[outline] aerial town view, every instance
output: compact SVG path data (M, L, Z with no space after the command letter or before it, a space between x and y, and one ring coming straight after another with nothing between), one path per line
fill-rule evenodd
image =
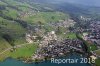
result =
M100 1L98 0L0 0L0 66L48 66L46 65L51 66L100 66Z

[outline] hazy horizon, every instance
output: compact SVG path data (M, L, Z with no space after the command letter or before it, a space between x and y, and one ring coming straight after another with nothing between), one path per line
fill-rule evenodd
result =
M100 6L100 0L64 0L64 1L72 3L80 4L92 6Z
M37 0L35 1L39 1L43 2L41 1L46 2L44 1L48 2L46 1L51 2L58 2L56 3L67 2L65 3L69 2L67 3L79 4L91 6L100 6L100 0Z

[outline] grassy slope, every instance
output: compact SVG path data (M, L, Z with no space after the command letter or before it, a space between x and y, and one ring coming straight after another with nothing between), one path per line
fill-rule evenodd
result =
M0 52L1 52L10 47L11 47L9 43L5 40L2 38L3 33L4 34L8 34L11 35L14 39L15 40L15 44L20 44L25 43L25 39L22 39L22 37L17 37L22 35L25 34L26 31L19 23L5 19L0 16ZM5 7L7 8L4 10L0 10L1 11L3 12L0 14L5 14L3 15L14 18L17 18L18 12L17 10L9 7ZM8 4L1 1L0 2L0 6L5 6ZM13 1L12 3L14 3Z
M37 21L41 21L43 23L52 22L56 22L60 20L63 20L68 18L68 15L65 14L60 12L40 12L38 13L34 13L37 15L30 16L22 17L22 19L27 21L31 23L31 24L34 23L32 24L39 22Z
M0 35L2 33L6 33L11 35L12 37L13 35L16 41L15 40L15 44L21 44L25 42L25 39L21 38L23 37L17 38L15 38L22 35L26 33L25 32L26 30L19 24L15 22L5 19L4 20L1 16L0 18L0 27L2 27L0 30L1 31ZM38 13L34 16L28 16L24 18L21 18L24 20L28 22L29 23L33 24L34 23L38 23L36 22L41 21L43 23L52 22L56 22L60 20L68 18L68 15L63 14L65 13L57 12L40 12ZM26 12L30 10L30 8L34 8L35 9L40 8L41 10L41 7L40 6L36 6L36 4L30 5L27 3L22 3L15 0L2 0L0 3L0 5L7 6L5 5L9 5L15 7L16 7L21 10L23 11L21 12ZM4 15L15 19L19 16L17 15L22 11L19 11L16 9L10 7L6 7L6 9L4 10L0 10L1 11L2 11ZM52 18L53 16L53 20ZM50 26L49 28L51 28Z
M25 29L17 23L16 22L7 20L0 17L0 25L1 29L0 30L0 34L9 34L16 37L16 36L20 36L24 34L25 33Z
M0 52L6 49L7 48L11 47L9 43L2 38L0 36Z
M18 23L13 21L10 21L10 20L4 19L0 16L0 27L2 28L0 29L0 35L2 35L2 34L10 34L11 36L14 37L15 40L15 44L22 44L22 43L25 43L25 39L22 39L22 37L19 37L19 36L22 36L23 34L25 34L26 31L26 29L24 28ZM5 10L0 10L2 12L1 14L4 14L4 15L16 19L18 17L18 13L20 12L18 10L10 7L6 7L6 9ZM21 3L13 0L2 0L2 1L0 1L0 7L2 5L2 6L6 6L6 5L13 6L13 7L18 7L17 5L24 5L24 4ZM25 6L28 6L25 4ZM5 2L4 2L5 1ZM10 5L9 4L10 4ZM0 43L1 43L1 42Z
M25 35L26 29L22 27L19 23L5 19L3 19L0 15L0 52L1 52L5 49L9 47L11 47L10 44L1 37L3 33L4 34L8 34L12 36L15 40L15 44L18 45L16 44L21 44L26 43L25 40L25 38L19 36L22 36L24 33ZM20 11L14 8L10 7L6 7L6 9L4 10L0 10L4 15L15 19L17 18L19 13L22 12L26 12L33 9L29 9L31 8L38 9L38 7L40 11L41 9L41 7L39 6L34 5L30 6L29 4L25 3L18 2L15 0L3 0L1 3L0 1L0 6L2 5L4 6L9 5L15 7L16 7L22 11ZM67 19L68 17L68 15L63 14L65 13L57 12L36 12L38 13L34 16L28 16L24 18L21 18L26 21L30 24L33 24L38 22L39 21L40 21L45 24L45 23L50 22L58 22L60 20ZM16 58L24 56L22 57L28 57L32 55L35 51L37 47L37 45L29 45L21 48L18 48L15 52L11 52L9 51L5 53L2 55L0 55L0 60L4 60L4 58L11 57ZM5 4L3 1L6 1ZM51 30L51 27L50 28Z
M0 0L0 5L6 5L6 3L5 3L1 1Z
M96 59L96 64L95 62L96 66L100 66L100 58L98 59Z
M98 51L95 51L97 55L99 55L100 57L100 50L96 50Z
M76 39L77 38L75 33L68 33L66 36L67 38L72 39Z
M32 56L33 54L33 52L34 54L37 49L38 45L33 43L33 44L22 46L21 48L17 48L16 51L10 52L12 51L8 51L1 55L0 56L0 61L2 61L6 58L9 57L17 59L18 58L22 58L20 57L25 58Z
M33 55L33 52L34 54L37 48L37 44L32 45L34 44L30 45L23 46L22 48L15 49L17 50L14 52L10 52L10 56L14 58L23 57L29 57Z
M7 17L17 18L18 14L18 11L14 9L6 7L6 8L7 9L2 11L4 15L9 16Z

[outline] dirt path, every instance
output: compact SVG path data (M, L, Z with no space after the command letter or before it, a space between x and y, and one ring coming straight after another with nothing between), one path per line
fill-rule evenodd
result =
M23 44L14 46L15 48L19 48L23 46L32 44L34 43L25 43L27 44ZM4 54L6 52L12 49L14 47L11 47L4 50L5 51L0 52L0 55Z

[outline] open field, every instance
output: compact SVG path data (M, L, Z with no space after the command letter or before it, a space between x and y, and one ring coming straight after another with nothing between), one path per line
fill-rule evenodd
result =
M94 51L97 50L97 46L94 44L92 45L90 45L90 51Z
M60 12L37 12L39 13L35 13L35 15L29 16L27 15L26 17L22 17L22 19L27 21L32 24L36 23L40 22L39 21L43 23L54 22L58 22L60 20L64 20L68 18L68 15L65 14Z
M95 52L99 57L100 55L100 49L98 50L96 50Z
M37 43L32 43L34 44L27 44L15 49L16 50L12 52L9 50L4 53L0 55L0 61L5 60L5 58L9 57L13 58L17 58L16 59L20 57L26 58L32 56L35 52L36 51L38 46Z
M100 59L96 59L96 64L95 62L96 66L100 66Z
M76 39L77 38L75 33L68 33L66 36L67 38L72 39Z
M77 39L76 34L71 32L70 32L66 34L62 34L61 36L66 39L68 38L69 39Z
M24 57L31 57L37 49L37 45L35 44L33 45L32 43L31 45L27 45L20 48L17 48L16 51L12 52L10 52L10 56L13 58Z

